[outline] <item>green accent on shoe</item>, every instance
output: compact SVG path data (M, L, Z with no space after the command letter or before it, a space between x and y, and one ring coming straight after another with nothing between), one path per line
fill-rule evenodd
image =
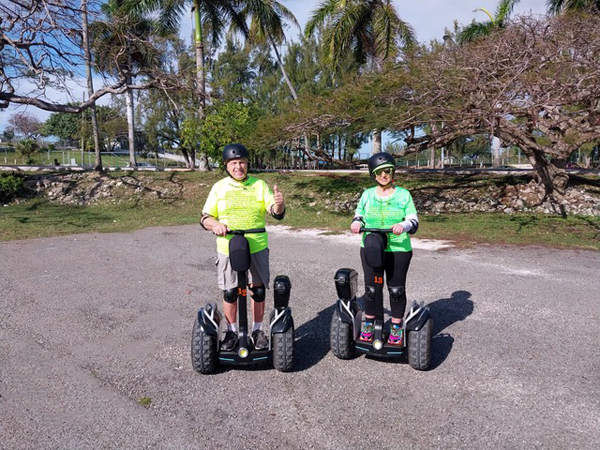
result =
M372 341L373 339L374 326L372 322L364 322L362 325L360 336L360 340L368 342Z
M390 334L388 340L388 344L395 345L402 345L403 343L403 334L404 336L403 330L401 326L396 324L392 324L390 328Z

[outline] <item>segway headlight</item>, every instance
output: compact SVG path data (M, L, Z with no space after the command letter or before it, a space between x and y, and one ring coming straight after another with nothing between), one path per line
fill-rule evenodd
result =
M240 358L246 358L249 354L249 352L247 348L246 348L243 347L238 350L238 354Z
M380 340L375 340L373 343L373 347L377 350L381 350L383 347L383 342Z

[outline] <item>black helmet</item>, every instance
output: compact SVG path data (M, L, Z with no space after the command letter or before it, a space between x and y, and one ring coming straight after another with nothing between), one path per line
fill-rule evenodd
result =
M224 146L223 151L223 161L225 164L228 160L236 158L245 158L249 159L249 153L245 146L241 144L235 143Z
M382 152L373 155L369 158L368 163L369 174L373 177L374 175L374 171L378 168L389 167L395 169L395 161L392 155L386 152Z

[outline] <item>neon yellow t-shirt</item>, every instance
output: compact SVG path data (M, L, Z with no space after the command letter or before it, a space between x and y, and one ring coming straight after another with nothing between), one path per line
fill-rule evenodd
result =
M209 214L220 222L226 224L230 230L241 230L257 228L264 228L266 223L265 217L268 210L274 203L274 195L265 182L257 178L249 177L242 183L228 176L214 184L202 210L202 214ZM263 233L250 233L245 235L249 242L251 253L255 253L268 247L267 232ZM233 235L228 235L224 237L217 237L217 251L222 254L229 255L229 241Z

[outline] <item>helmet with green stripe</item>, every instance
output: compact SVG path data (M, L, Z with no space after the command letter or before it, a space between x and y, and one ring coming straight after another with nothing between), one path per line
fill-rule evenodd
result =
M370 176L374 178L376 171L386 168L391 168L395 170L395 161L392 155L386 152L382 152L373 155L369 158L368 163L368 167Z

